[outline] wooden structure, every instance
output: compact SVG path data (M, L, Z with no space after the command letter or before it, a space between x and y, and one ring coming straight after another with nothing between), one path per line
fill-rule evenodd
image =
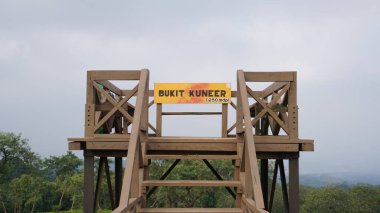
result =
M149 71L145 69L134 71L87 71L87 94L85 120L85 138L69 138L69 150L84 150L84 211L90 213L96 211L102 177L102 172L106 173L109 194L114 212L157 212L161 213L178 212L190 213L197 212L224 213L229 212L262 213L271 211L276 183L279 173L283 194L284 212L299 213L299 152L304 151L314 151L314 141L298 139L297 72L253 72L237 71L237 91L231 92L234 99L230 105L222 104L220 112L165 112L161 103L156 105L156 125L150 124L148 117L148 108L155 104L152 99L153 91L149 89ZM202 208L190 209L150 208L146 206L147 200L156 188L161 186L203 186L208 187L225 186L236 201L236 208ZM162 136L162 118L166 115L221 115L221 137L186 137ZM202 159L219 180L165 180L165 178L181 159ZM177 159L160 180L148 180L149 162L154 159ZM222 179L209 162L208 159L230 159L234 164L234 179L226 181ZM136 81L136 86L132 88L118 88L111 80ZM108 162L109 157L115 158L115 179L111 181ZM258 82L273 82L263 90L253 90L249 85ZM268 177L268 159L275 159L274 177ZM96 181L94 185L94 157L100 157L99 167ZM228 124L228 113L236 113L236 123ZM289 160L289 172L287 181L284 166L284 160ZM126 160L124 172L122 160L124 156ZM271 190L269 191L269 180L273 180ZM136 100L135 105L131 104L131 99ZM148 129L155 133L148 135Z

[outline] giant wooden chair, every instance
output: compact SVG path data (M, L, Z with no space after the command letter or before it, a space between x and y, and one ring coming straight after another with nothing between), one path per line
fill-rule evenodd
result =
M299 152L304 151L314 151L314 140L300 140L298 136L297 72L253 72L237 71L237 91L232 92L233 101L229 104L221 104L221 112L171 112L163 111L163 104L156 104L156 123L154 127L148 120L148 109L156 103L150 99L153 95L153 91L149 89L149 71L144 69L135 71L87 71L87 94L85 118L85 138L69 138L69 150L83 150L84 156L84 212L94 213L97 209L103 174L106 176L110 202L115 213L123 212L160 213L178 212L189 213L208 212L213 213L242 212L247 213L270 212L273 205L275 188L279 173L283 198L284 212L299 213ZM218 187L225 187L235 201L235 208L148 208L147 201L157 187L173 187L185 186ZM162 116L202 115L221 115L221 137L170 137L162 135ZM202 160L215 176L215 180L164 180L182 159ZM208 159L231 160L235 167L233 180L223 180ZM174 159L175 161L159 180L150 180L148 174L151 160L165 160ZM112 81L133 81L137 84L132 88L119 88ZM113 157L115 162L115 171L114 188L111 179L108 158ZM268 177L268 159L275 159L273 177ZM257 90L250 88L259 82L271 82L265 89ZM228 126L228 114L230 110L236 111L236 121ZM100 157L98 172L94 185L94 157ZM289 160L289 184L287 184L283 160ZM124 172L121 159L126 156ZM269 193L269 180L273 180L271 185ZM260 170L258 164L258 158L260 163Z

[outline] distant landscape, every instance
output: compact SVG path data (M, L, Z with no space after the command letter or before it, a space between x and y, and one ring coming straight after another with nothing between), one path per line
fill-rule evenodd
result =
M373 174L343 173L344 172L340 173L335 173L313 174L300 174L300 183L304 185L316 187L319 187L333 185L345 185L349 186L357 184L361 184L380 185L380 175Z
M83 160L71 152L58 156L41 157L29 147L28 141L19 134L4 132L0 132L0 212L13 212L17 213L28 212L56 212L61 211L80 212L83 207ZM376 212L380 212L380 189L379 180L376 176L336 173L338 174L315 174L301 175L300 198L300 204L301 212L309 213ZM223 187L160 187L148 200L148 207L234 207L235 202ZM205 180L213 177L207 167L200 161L182 160L167 178L172 180L185 179L193 180L200 179ZM211 160L210 162L224 179L233 179L233 166L229 160ZM151 179L158 179L173 161L163 161L157 160L152 162L149 175ZM111 207L106 183L103 182L99 200L98 209L110 212ZM272 212L281 213L283 208L281 189L279 183L276 188ZM115 177L111 169L111 179ZM96 170L98 163L97 159L94 170Z

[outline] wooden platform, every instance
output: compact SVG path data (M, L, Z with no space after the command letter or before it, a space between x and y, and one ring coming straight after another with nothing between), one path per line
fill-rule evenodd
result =
M214 152L221 151L236 152L239 143L244 141L234 138L202 137L148 137L147 141L141 141L146 143L146 151L155 151L155 153L163 153L166 151L186 151L194 153L198 151L203 153L206 152ZM291 152L310 151L314 151L314 140L288 139L285 137L277 136L255 136L254 138L256 150L258 152ZM129 142L128 144L129 138L112 138L108 139L90 138L69 138L69 150L128 150Z
M280 180L284 212L299 213L299 152L314 151L314 140L298 139L297 72L246 72L242 70L237 71L237 90L231 92L230 102L220 103L220 111L206 112L172 112L163 110L165 104L152 99L154 91L149 89L149 69L124 71L88 71L87 76L87 85L84 126L85 138L68 138L69 150L82 150L84 157L84 213L93 213L97 211L104 173L106 178L111 206L114 213L200 213L266 213L271 212L276 186ZM158 187L224 187L235 202L235 208L148 208L148 200ZM215 127L220 129L220 137L174 137L163 136L163 116L190 116L220 116L220 120L215 120ZM166 180L177 165L182 159L202 161L214 176L205 180ZM150 160L172 160L171 165L158 180L152 180L149 175L150 167L156 165ZM223 178L209 160L228 160L233 166L233 176ZM109 158L114 158L114 185L111 179ZM151 113L148 109L155 105L155 123L150 123ZM252 84L269 82L266 88L259 90ZM117 81L125 81L126 85L136 85L128 88L116 86ZM96 157L100 157L97 170L94 169ZM289 163L288 176L285 170L284 161ZM273 173L270 173L271 166L269 160L274 160ZM97 171L96 182L93 182ZM235 115L235 119L231 119L231 115Z

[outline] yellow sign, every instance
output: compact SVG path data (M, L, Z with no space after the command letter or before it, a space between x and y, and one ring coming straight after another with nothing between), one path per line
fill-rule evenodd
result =
M175 104L179 103L198 104L216 104L231 103L231 88L229 83L155 83L154 90L154 99L155 103Z

